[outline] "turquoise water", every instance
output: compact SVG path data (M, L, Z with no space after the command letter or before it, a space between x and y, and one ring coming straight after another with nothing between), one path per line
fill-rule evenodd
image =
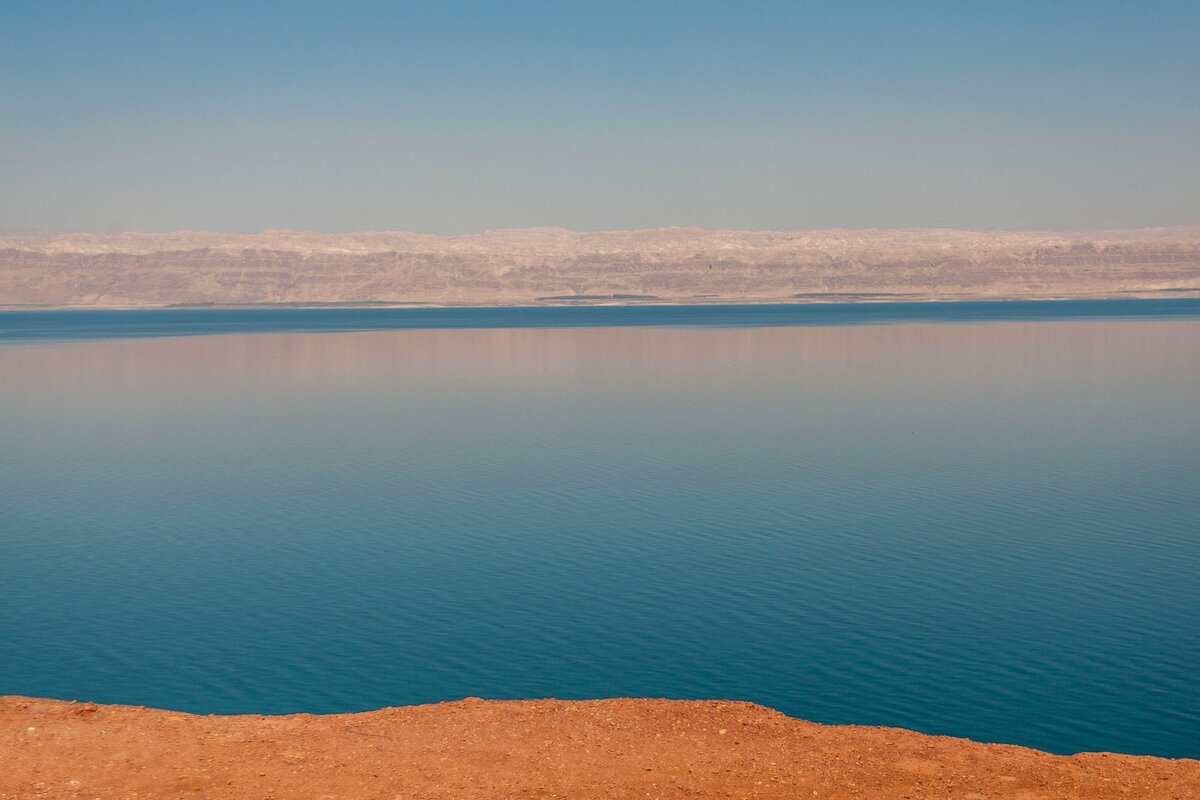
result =
M227 333L366 331L440 328L647 327L679 326L730 327L775 326L823 326L931 322L1036 321L1076 319L1195 319L1200 317L1200 298L1108 300L834 303L756 305L531 307L515 308L310 308L118 310L0 311L0 344L12 342L176 336Z
M461 698L648 696L750 699L814 721L891 725L1064 752L1103 750L1200 757L1200 302L1111 304L983 304L677 309L0 313L0 692L150 705L201 712L334 712Z

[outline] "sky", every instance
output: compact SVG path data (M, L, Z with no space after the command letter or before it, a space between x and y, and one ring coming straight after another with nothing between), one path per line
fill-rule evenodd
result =
M682 226L792 230L835 227L940 227L1027 230L1133 227L1200 223L1200 2L1019 1L935 2L455 2L84 2L0 0L0 231L97 231L407 230L450 235L509 227L552 226L589 230Z

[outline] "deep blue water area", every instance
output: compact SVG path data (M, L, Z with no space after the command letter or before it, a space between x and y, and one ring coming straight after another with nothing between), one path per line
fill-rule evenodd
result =
M652 696L749 699L813 721L888 725L1064 752L1103 750L1200 758L1200 302L1176 301L667 308L11 312L0 318L0 692L222 713L339 712L461 698Z
M577 306L426 308L195 308L122 310L0 311L0 342L11 341L174 336L225 333L355 331L439 328L520 328L602 326L810 326L946 322L1078 319L1200 318L1200 298L1133 299L1114 300L922 302L807 303L764 305L643 306Z

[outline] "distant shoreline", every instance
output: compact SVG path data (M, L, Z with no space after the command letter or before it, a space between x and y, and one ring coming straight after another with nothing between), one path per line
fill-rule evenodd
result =
M504 309L547 308L644 308L663 307L821 305L872 305L896 303L969 303L1048 302L1165 299L1200 299L1200 287L1181 287L1156 290L1134 290L1105 293L1014 295L971 295L879 293L815 293L774 298L691 297L687 298L647 297L641 300L582 297L578 299L548 298L532 302L464 302L460 303L421 301L404 302L380 301L222 303L182 303L126 305L66 305L0 304L0 312L29 311L130 311L316 309L327 310L373 309Z

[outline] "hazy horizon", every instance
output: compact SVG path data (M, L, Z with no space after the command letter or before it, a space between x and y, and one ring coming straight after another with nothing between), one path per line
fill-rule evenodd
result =
M638 230L675 226L733 230L908 229L1059 231L1189 225L1200 219L1200 7L1193 3L926 3L814 6L777 2L614 4L577 7L548 3L337 4L333 3L4 3L0 15L0 232L401 231L454 235L513 228L560 227L577 231Z
M1174 230L1189 231L1200 227L1200 219L1176 224L1149 224L1141 226L1116 226L1104 228L1058 228L1040 227L1018 228L955 228L943 226L918 227L914 226L832 226L817 228L747 228L741 229L681 224L639 228L603 229L572 228L556 225L528 225L463 231L459 233L440 233L424 230L388 229L318 229L292 227L262 228L255 230L221 230L192 228L103 230L28 228L0 228L0 237L89 235L100 236L142 235L159 236L186 234L229 236L258 236L276 233L328 236L332 237L375 234L407 234L450 239L507 232L554 231L578 235L640 233L675 230L715 233L729 232L742 234L771 233L791 234L845 231L850 232L912 232L934 233L940 231L959 233L1051 235L1058 233L1077 234L1134 231Z

